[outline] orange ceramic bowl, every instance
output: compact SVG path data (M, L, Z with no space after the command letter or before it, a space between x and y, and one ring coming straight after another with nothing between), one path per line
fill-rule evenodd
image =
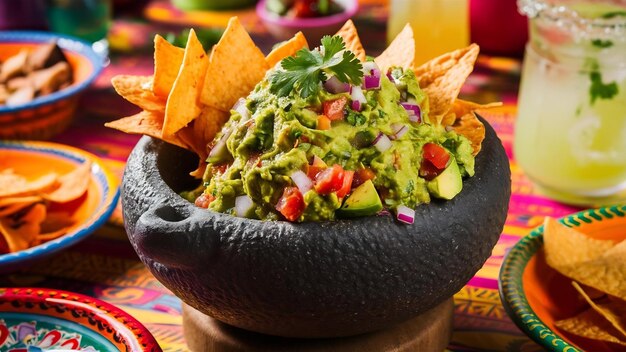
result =
M56 39L59 45L66 55L72 67L74 78L74 82L71 86L51 94L36 98L32 101L23 105L13 106L0 105L0 139L47 139L64 130L71 122L76 109L80 93L88 87L102 70L103 64L103 58L93 51L90 44L68 36L52 33L28 31L5 31L0 33L0 61L4 61L9 57L14 55L24 48L32 48Z
M505 258L499 275L500 295L505 309L513 321L530 337L549 351L569 352L584 351L615 351L616 346L594 341L564 332L555 327L554 322L563 319L573 317L587 308L585 302L578 298L578 294L571 284L571 280L552 269L546 264L543 248L543 226L534 230L528 235L520 240L510 251ZM583 211L563 218L560 222L592 237L605 240L612 239L618 241L626 238L626 205L621 205Z

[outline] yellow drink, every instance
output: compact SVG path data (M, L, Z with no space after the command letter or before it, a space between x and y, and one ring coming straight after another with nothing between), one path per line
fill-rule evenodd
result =
M519 107L514 147L515 157L531 180L548 195L565 202L579 204L594 204L616 201L625 194L626 184L626 64L626 40L619 34L614 38L602 28L597 29L603 37L596 37L594 32L569 32L567 27L551 27L553 23L538 16L531 23L531 40L526 49L520 90ZM622 21L626 24L626 12ZM582 5L576 6L579 12Z
M421 64L439 55L469 45L469 25L468 0L391 0L387 36L389 43L402 29L409 22L415 32L416 52L416 63Z

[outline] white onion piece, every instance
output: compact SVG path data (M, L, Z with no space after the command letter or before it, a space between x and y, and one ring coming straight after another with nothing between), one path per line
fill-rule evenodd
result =
M350 88L350 86L348 83L344 83L339 80L336 76L332 76L326 80L323 85L326 90L331 93L336 94L341 93L348 92Z
M391 125L391 127L393 131L393 135L389 136L392 139L398 139L402 137L407 131L408 133L408 126L404 124L400 123L395 123Z
M247 195L243 195L235 198L235 215L239 217L245 217L252 208L254 204L251 198Z
M237 111L241 116L243 121L248 120L250 117L250 113L246 106L246 102L245 98L240 98L234 105L231 109Z
M415 216L415 210L407 207L404 205L399 205L396 210L397 214L397 220L404 223L409 224L413 224Z
M296 185L302 194L304 194L310 190L313 186L313 182L311 180L304 172L300 170L295 170L290 176L292 180Z
M221 154L225 151L227 139L228 139L232 132L232 130L228 129L230 130L226 130L222 136L218 141L213 147L208 155L208 158L211 158L217 156Z
M360 111L360 107L361 109L367 101L365 96L361 87L357 86L351 86L350 89L351 99L352 97L353 102L356 101L360 102L359 110L356 111Z
M384 134L380 134L376 139L374 145L379 152L384 152L389 149L392 145L392 143L390 139L385 135Z

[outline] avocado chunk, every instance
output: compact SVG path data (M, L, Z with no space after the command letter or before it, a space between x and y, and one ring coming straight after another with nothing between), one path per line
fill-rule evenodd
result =
M427 188L430 194L435 197L450 200L462 190L462 179L458 165L455 159L452 156L449 164L443 172L427 183Z
M382 203L374 185L371 180L367 180L366 182L358 186L345 201L342 207L338 209L336 214L341 217L352 217L367 216L375 214L383 208Z

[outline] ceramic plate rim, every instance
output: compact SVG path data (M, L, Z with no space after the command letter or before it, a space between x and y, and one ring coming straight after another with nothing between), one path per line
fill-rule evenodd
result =
M534 229L527 235L521 238L510 250L505 256L499 274L498 284L500 299L507 314L520 329L528 336L543 347L552 351L565 352L578 352L582 350L561 338L559 334L548 327L536 314L529 303L524 292L522 277L525 269L529 261L543 245L543 225ZM616 216L622 217L626 215L626 205L615 205L592 209L588 209L560 218L559 222L569 227L577 227L584 223L609 220ZM531 322L533 327L529 328Z
M88 159L92 161L91 177L102 189L103 194L94 213L77 228L71 232L53 240L21 251L0 255L0 268L10 264L16 264L36 259L56 252L79 242L104 224L111 216L119 199L120 191L117 180L107 169L98 157L86 151L66 145L51 142L31 141L0 141L0 150L18 150L33 151L45 154L52 154L71 161L83 161Z
M103 311L105 316L114 319L126 330L116 329L116 331L127 338L132 337L137 344L144 345L150 351L157 352L162 350L153 334L137 319L122 309L110 303L101 300L97 298L74 292L49 288L29 287L6 287L0 289L0 300L4 300L11 303L17 299L22 299L26 300L29 298L39 301L45 301L77 308L90 311L101 317ZM57 296L64 302L56 302L51 300L51 296ZM0 308L0 314L7 311ZM118 317L122 317L125 321L119 321ZM71 321L63 318L57 317L57 319ZM40 313L34 313L32 314L45 315ZM99 313L99 308L103 308Z

